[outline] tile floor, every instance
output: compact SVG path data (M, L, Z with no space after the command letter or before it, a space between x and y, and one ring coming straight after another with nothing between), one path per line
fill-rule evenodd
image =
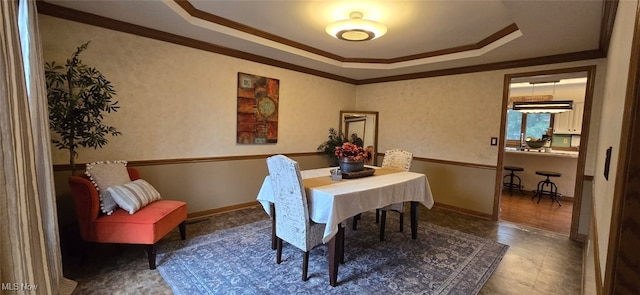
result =
M582 260L582 243L572 241L565 235L521 225L505 221L494 222L436 208L431 210L423 210L419 217L436 224L497 241L510 246L508 251L497 270L481 290L480 294L515 294L519 295L538 294L581 294Z

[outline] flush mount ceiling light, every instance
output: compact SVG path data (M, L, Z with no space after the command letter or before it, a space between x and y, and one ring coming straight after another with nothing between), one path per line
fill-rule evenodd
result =
M350 13L350 19L342 20L329 24L326 28L326 32L330 35L338 39L349 41L363 41L376 39L384 35L387 31L386 26L380 23L371 20L363 19L363 13L356 11Z
M569 100L565 101L547 101L525 102L514 102L513 110L525 113L559 113L572 110L573 105L573 101Z

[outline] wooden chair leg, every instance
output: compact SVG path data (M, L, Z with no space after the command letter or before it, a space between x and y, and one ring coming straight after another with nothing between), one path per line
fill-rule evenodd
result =
M156 269L156 245L154 244L150 244L152 245L147 245L147 253L149 265L149 269L154 270L152 269Z
M403 225L404 217L404 213L400 212L399 215L400 215L399 226L399 231L402 232L403 232Z
M270 203L270 207L271 225L271 249L274 250L277 248L276 225L275 205L272 203Z
M179 224L179 228L181 240L186 240L186 220Z
M339 229L343 229L338 231L337 237L339 238L337 242L339 242L338 248L339 250L339 259L341 264L345 264L344 251L345 240L344 235L344 228L340 226L339 225Z
M376 224L380 222L380 209L376 209Z
M380 227L380 241L384 241L384 236L386 220L386 210L381 210Z
M361 219L361 215L360 213L356 215L353 218L353 224L352 228L353 230L357 230L357 221Z
M307 277L308 268L309 252L307 251L305 251L303 255L302 277L302 281L307 281L308 278Z
M277 248L276 257L276 263L279 264L281 263L282 245L282 239L276 237L276 250Z

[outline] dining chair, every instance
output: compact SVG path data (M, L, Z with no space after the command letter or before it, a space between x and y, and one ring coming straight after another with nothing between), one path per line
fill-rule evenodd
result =
M393 168L405 171L409 171L413 157L412 153L399 149L393 149L385 152L381 166L383 168ZM386 215L387 211L394 211L399 213L399 231L403 233L403 227L405 204L402 202L388 205L382 208L376 209L376 222L380 221L380 241L384 241L384 235L386 220Z
M306 282L308 266L309 251L313 248L321 244L326 224L318 224L310 220L306 194L303 184L298 163L283 155L275 155L266 159L274 195L274 201L276 221L276 236L277 242L276 263L280 265L281 261L283 240L304 251L302 271L302 280Z

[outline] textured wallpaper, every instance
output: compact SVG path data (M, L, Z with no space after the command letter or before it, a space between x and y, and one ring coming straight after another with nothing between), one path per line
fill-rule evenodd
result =
M490 137L499 136L500 114L502 95L502 73L484 72L473 74L450 76L359 86L357 105L359 109L380 110L379 151L397 148L413 151L413 156L480 164L496 165L497 159L497 147L489 145Z
M612 213L614 192L616 188L616 177L622 128L622 119L625 111L623 106L625 102L630 61L629 56L631 56L634 26L639 2L633 1L620 1L616 18L607 60L604 90L604 102L601 106L602 119L600 129L600 139L597 147L596 172L594 176L593 206L596 225L598 244L602 246L598 247L599 263L603 266L607 261L608 248ZM606 149L612 147L609 181L604 178L604 169L606 157ZM603 281L604 279L605 271L601 271Z
M109 114L106 121L114 126L124 134L119 137L109 137L109 145L99 150L80 148L78 162L114 159L143 160L208 157L233 155L314 152L319 144L326 139L328 127L338 128L339 110L355 108L355 85L344 83L216 54L169 43L41 15L39 21L45 61L62 63L84 42L91 40L89 47L81 56L84 63L97 68L113 83L121 109L115 113ZM280 80L279 136L277 144L255 145L236 145L237 72L251 73ZM53 149L53 164L68 164L68 152Z
M326 139L328 127L338 128L339 110L379 111L379 151L396 148L411 150L414 156L476 164L496 165L498 147L489 145L491 137L499 136L500 128L503 79L505 74L598 64L592 61L484 72L357 86L150 39L46 16L40 16L44 60L62 62L82 43L91 40L91 45L81 56L84 62L101 70L116 88L121 110L108 116L107 120L123 132L123 136L110 139L110 143L102 150L80 149L79 162L110 159L144 160L280 153L311 152ZM235 140L236 108L236 82L238 72L260 75L280 80L279 138L276 145L237 145ZM599 121L598 108L602 101L601 85L597 83L588 159L593 159ZM53 150L54 164L68 163L66 152ZM594 160L587 160L586 174L592 175ZM605 70L598 67L598 76Z
M499 137L502 111L503 87L504 75L542 70L576 67L596 64L601 65L602 61L590 61L496 71L491 71L378 84L362 85L357 87L357 108L361 110L380 110L379 150L400 148L412 151L414 156L476 164L497 165L498 146L490 146L490 137ZM602 100L601 85L596 80L596 92L594 96L594 110L591 121L592 126L587 164L585 170L588 175L593 175L593 164L595 156L595 145L597 138L597 127L599 123L599 106ZM557 94L562 97L566 95L574 96L576 92L570 91L566 92L559 90ZM603 67L598 67L598 76L604 72Z

